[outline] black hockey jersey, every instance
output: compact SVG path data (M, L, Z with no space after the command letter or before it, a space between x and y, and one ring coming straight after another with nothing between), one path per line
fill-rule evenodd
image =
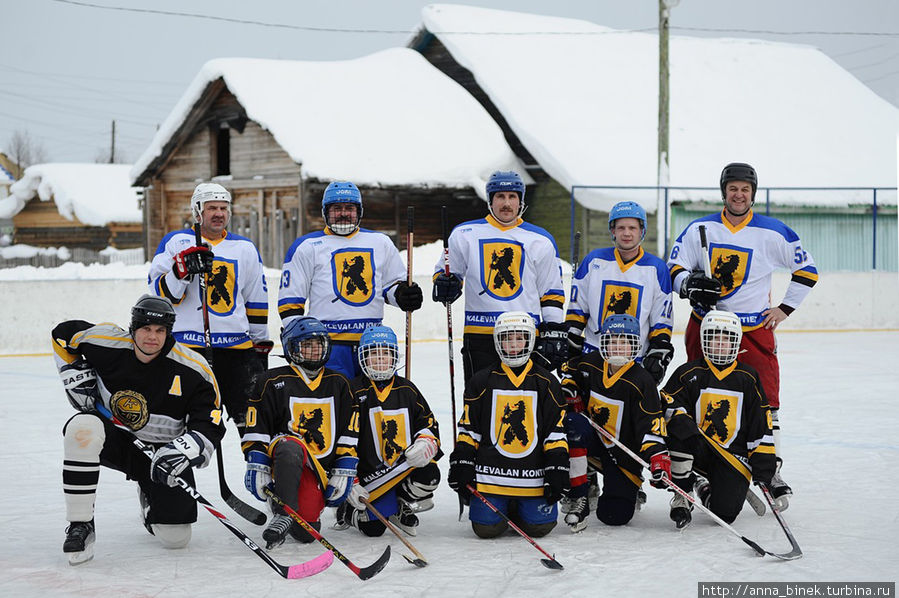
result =
M545 369L529 360L525 365L514 369L499 362L476 373L468 382L465 391L463 412L458 425L458 440L455 451L474 460L477 489L481 492L500 496L521 497L538 497L544 494L544 468L551 467L567 470L569 457L567 439L563 423L565 403L558 380Z
M418 436L429 436L440 442L438 424L427 401L411 381L395 375L389 384L380 389L365 376L356 377L351 383L359 411L358 477L361 484L369 491L371 500L375 500L391 489L413 470L404 460L398 460ZM443 453L439 450L433 460L439 460Z
M158 446L167 443L189 430L200 434L204 438L206 463L225 432L218 389L212 370L202 356L168 337L160 354L147 364L143 363L135 356L133 339L128 332L112 324L93 325L82 321L66 321L52 330L53 345L58 367L82 357L96 370L104 403L113 414L131 428L139 439Z
M752 470L757 473L757 479L770 479L775 470L775 455L772 430L772 416L757 372L749 365L736 361L722 371L704 359L697 359L681 365L670 377L661 392L670 435L686 439L698 429L718 453L750 481Z
M273 440L282 435L296 436L307 449L323 487L327 485L328 474L335 459L343 455L355 456L358 434L357 412L349 384L344 375L324 367L317 377L311 380L296 366L288 365L269 370L258 382L253 396L249 399L242 448L245 454L255 450L267 453Z
M611 375L599 352L593 352L562 365L562 385L581 398L584 403L585 411L593 420L635 453L639 454L648 462L652 456L667 450L665 443L665 424L658 391L654 380L642 367L633 362L628 363ZM638 486L642 483L642 466L611 441L601 437L602 442L612 455L622 472Z

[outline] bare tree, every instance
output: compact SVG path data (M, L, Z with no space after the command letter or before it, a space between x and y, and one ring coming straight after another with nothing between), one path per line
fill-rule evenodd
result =
M16 179L20 179L26 167L35 164L47 161L47 151L41 142L32 137L27 130L21 130L17 129L11 135L6 145L7 153L8 158L14 163L14 175Z

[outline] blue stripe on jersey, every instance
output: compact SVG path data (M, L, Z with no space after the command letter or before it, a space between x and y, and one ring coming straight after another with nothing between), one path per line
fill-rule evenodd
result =
M754 213L752 218L746 227L762 228L776 232L785 238L786 242L797 242L799 238L797 234L783 222L775 218Z
M176 235L181 234L187 234L193 237L195 234L193 230L187 229L182 229L184 230L173 231L165 235L161 240L154 254L154 257L164 251L167 244L170 239Z
M245 305L246 309L268 309L268 303L256 302L247 302Z
M284 259L284 264L288 264L292 259L295 252L302 243L308 240L325 236L324 231L315 231L302 236L298 238L292 243L287 252Z
M722 212L717 212L694 220L686 227L681 231L680 235L676 238L676 242L681 242L684 235L690 227L694 224L707 222L711 222L722 223Z
M589 271L589 263L595 259L599 259L605 261L615 261L614 248L607 247L595 249L589 252L582 261L575 274L575 278L579 279L583 279Z
M656 256L644 251L644 256L636 263L640 266L653 266L656 270L657 279L662 292L666 294L672 292L671 283L671 277L666 263Z
M525 230L539 234L547 238L551 242L555 252L555 255L558 259L559 255L557 246L554 238L549 232L542 228L536 225L523 221L519 226L522 230Z
M305 304L307 298L303 297L285 297L278 300L278 305L280 306L286 304Z

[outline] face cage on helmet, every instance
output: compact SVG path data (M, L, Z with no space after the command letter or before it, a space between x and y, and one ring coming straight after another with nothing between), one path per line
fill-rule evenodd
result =
M640 352L641 348L641 338L637 335L626 333L608 332L601 335L599 341L599 351L604 361L614 366L622 366L636 359ZM629 344L631 348L630 352L622 355L620 347L613 342L621 340Z
M734 362L737 358L739 351L742 333L719 327L705 329L701 331L701 342L703 354L708 361L717 366L726 366ZM722 340L715 340L720 335L726 337ZM725 344L722 348L721 344Z
M517 367L526 363L530 357L535 345L535 334L532 328L521 326L495 331L494 338L494 342L495 348L502 362L510 367ZM506 339L513 334L519 334L524 335L525 339L523 348L520 352L513 354L506 351L503 346L503 342L511 342Z
M359 229L361 223L363 211L363 207L361 203L349 202L333 202L323 206L322 213L324 221L328 229L333 233L339 236L347 236ZM336 205L351 205L356 206L357 212L356 218L354 223L344 224L331 224L328 213L330 207Z
M397 345L392 343L379 343L375 342L359 346L359 363L363 372L369 379L377 381L382 381L390 379L395 373L398 368L399 353ZM387 364L378 363L383 359L382 351L387 351Z
M290 339L284 348L285 354L290 362L308 371L317 371L327 363L330 355L330 338L327 334L321 333L314 333L301 338L297 337ZM317 358L306 358L303 354L303 343L309 341L319 341L321 348L321 355Z

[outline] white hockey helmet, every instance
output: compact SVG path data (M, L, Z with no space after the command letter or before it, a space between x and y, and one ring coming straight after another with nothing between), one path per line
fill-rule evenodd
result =
M703 318L700 329L702 351L706 359L713 364L719 366L726 366L735 361L739 352L742 335L742 327L739 319L734 313L720 310L712 310Z
M230 217L232 198L230 192L221 185L216 183L201 183L196 186L191 199L191 210L195 221L202 224L202 213L205 203L211 201L221 201L229 203L229 219Z
M534 320L528 313L520 311L510 311L502 314L496 319L493 332L493 336L495 348L502 362L511 367L519 367L527 362L534 348L536 339L536 329ZM517 342L513 345L513 339L520 337L524 342L523 346Z

